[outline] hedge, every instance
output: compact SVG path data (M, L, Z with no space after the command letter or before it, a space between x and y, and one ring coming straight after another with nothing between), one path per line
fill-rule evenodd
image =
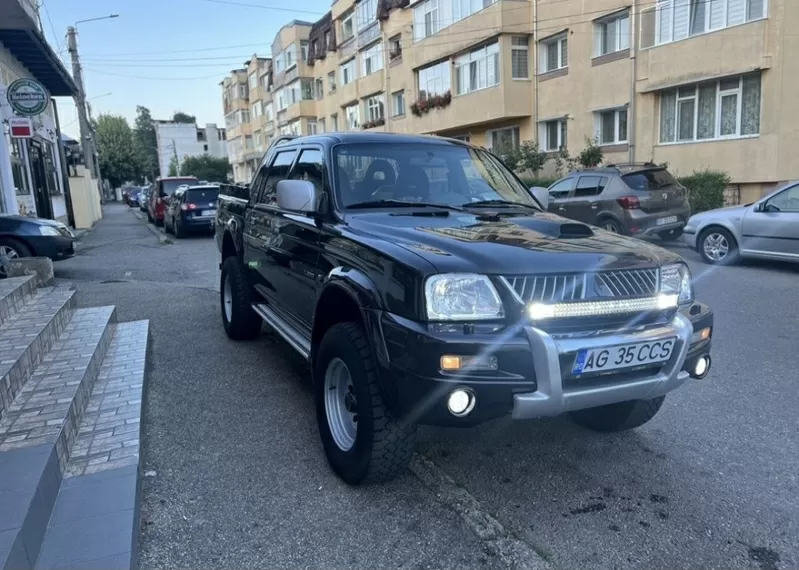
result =
M535 186L547 188L560 178L552 178L536 177L528 175L519 175L519 177L526 187L530 188Z
M679 182L688 189L690 206L692 214L723 207L724 205L724 191L730 184L730 178L726 172L707 169L702 171L696 171L688 176L678 178Z

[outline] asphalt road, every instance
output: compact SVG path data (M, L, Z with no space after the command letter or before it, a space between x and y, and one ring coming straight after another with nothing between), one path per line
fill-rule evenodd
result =
M328 470L318 442L305 366L277 336L266 333L250 344L227 341L219 321L217 251L211 237L197 237L160 245L155 235L125 207L106 206L106 217L80 244L76 258L56 264L56 277L75 283L82 306L116 304L120 320L150 318L154 343L153 366L144 418L143 460L148 474L143 483L142 568L469 568L550 567L567 569L789 569L799 567L799 450L796 409L799 395L795 365L799 267L759 263L729 268L708 268L693 252L681 250L695 274L698 297L712 305L716 313L713 372L705 380L693 382L670 396L654 421L632 433L597 436L560 419L519 422L500 420L470 430L422 429L418 459L411 472L388 485L355 489L342 485Z

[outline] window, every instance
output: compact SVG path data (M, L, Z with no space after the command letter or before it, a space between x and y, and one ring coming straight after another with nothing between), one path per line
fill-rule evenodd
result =
M324 34L324 48L323 48L325 52L329 51L333 46L331 46L331 32L327 30Z
M317 129L318 133L322 133L326 132L325 127L325 119L322 118L317 120Z
M274 117L273 116L273 102L272 104L271 102L264 105L264 115L267 121L272 121Z
M456 79L456 91L459 95L494 86L499 84L499 50L498 43L494 43L458 57L455 59Z
M315 97L318 101L319 100L323 99L324 95L324 84L323 79L317 78L314 83Z
M663 91L660 95L660 143L683 142L752 136L759 134L761 97L761 80L760 73L736 77Z
M343 42L354 36L354 12L351 11L344 15L341 21L341 41Z
M248 150L253 148L253 139L251 135L246 135L244 138L244 145L245 149L249 149Z
M777 194L767 201L767 206L770 208L765 211L794 212L799 212L799 185L790 187Z
M383 69L383 62L382 43L378 42L369 48L363 51L361 56L362 72L362 76L365 76Z
M256 103L251 106L250 111L251 117L256 118L260 116L262 108L260 103Z
M550 199L566 199L575 185L575 178L566 178L551 186L549 190Z
M301 54L301 61L306 62L308 61L308 46L309 42L306 40L301 40L300 42Z
M346 85L352 82L355 78L355 58L345 63L340 66L341 76L341 81L342 85Z
M445 61L429 67L421 69L417 72L417 76L419 89L419 98L422 99L430 97L434 95L442 95L451 89L451 80L450 69L451 65L449 61Z
M392 94L391 112L393 117L401 116L405 114L405 108L404 91L399 91Z
M499 0L426 0L417 4L413 9L413 38L415 42L435 34L441 30L493 4Z
M285 66L286 70L287 70L297 64L296 51L296 45L291 43L286 49L284 53L285 61Z
M328 87L329 93L335 93L336 91L336 75L335 71L332 71L328 73Z
M209 146L208 148L208 144L204 144L203 147L204 152L208 152Z
M303 180L312 182L317 192L317 203L322 194L324 186L324 164L321 151L314 149L305 149L302 152L291 174L291 179L296 180Z
M766 0L657 0L655 38L656 45L680 40L691 36L721 29L766 17Z
M241 110L237 112L237 121L239 125L245 124L250 122L250 120L249 111L245 110Z
M384 98L383 93L366 98L365 101L366 117L368 122L374 122L385 118L384 103Z
M594 51L594 56L597 57L616 52L629 49L630 45L630 20L628 12L620 15L616 15L596 21L594 28L594 38L595 42Z
M601 194L607 184L608 178L606 177L596 176L590 175L592 176L580 176L577 183L574 194L574 198L585 197L591 197Z
M512 37L511 57L512 79L529 79L529 53L528 38L523 36L518 37Z
M377 0L361 0L356 9L357 11L357 28L359 31L364 29L372 24L376 22Z
M314 100L314 81L311 79L300 79L301 96L302 100Z
M277 102L277 108L279 112L286 109L288 105L286 96L286 92L284 88L281 88L274 92L274 97Z
M347 130L357 130L360 125L359 106L356 102L344 108L346 123Z
M540 60L539 64L541 73L545 73L568 67L568 41L566 36L562 35L557 38L541 41Z
M249 94L248 86L246 85L239 85L238 94L238 98L243 99L247 99Z
M331 122L332 132L336 132L339 130L338 121L338 117L337 113L335 113L331 115Z
M301 120L299 119L294 121L288 125L288 134L298 136L302 135Z
M256 88L258 85L257 74L252 72L249 76L248 80L249 84L249 88L252 89Z
M506 149L519 147L519 128L516 127L489 131L489 148L496 152L500 152Z
M317 125L316 121L308 120L307 127L308 125L308 134L310 135L314 135L318 134Z
M541 146L543 150L549 152L556 151L567 148L567 123L565 118L547 121L541 124L539 137L542 142Z
M394 36L388 40L389 46L389 57L390 61L396 60L402 57L401 35L397 34L399 35Z
M627 142L627 108L622 109L612 110L597 113L595 114L596 130L600 145L617 144Z
M263 142L262 135L261 131L254 131L253 136L254 145L256 149L261 149Z
M256 194L261 193L255 199L260 203L276 205L276 186L278 182L287 178L291 166L296 155L296 150L290 150L277 153L270 168L262 167L262 168L253 184L253 190L256 190Z

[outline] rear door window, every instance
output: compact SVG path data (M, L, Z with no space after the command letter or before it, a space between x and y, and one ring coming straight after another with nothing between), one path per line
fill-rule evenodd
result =
M677 182L671 174L666 169L654 169L622 175L622 180L632 189L638 191L654 191L661 190L668 187L676 186Z
M596 196L599 192L599 184L601 176L580 176L575 189L574 197L583 197L581 198Z

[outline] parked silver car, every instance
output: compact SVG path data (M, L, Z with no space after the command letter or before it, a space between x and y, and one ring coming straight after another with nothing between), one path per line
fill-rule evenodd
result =
M732 264L741 257L761 258L799 262L799 182L791 182L754 203L750 204L707 211L692 216L683 230L686 244L697 251L705 262L712 264Z

